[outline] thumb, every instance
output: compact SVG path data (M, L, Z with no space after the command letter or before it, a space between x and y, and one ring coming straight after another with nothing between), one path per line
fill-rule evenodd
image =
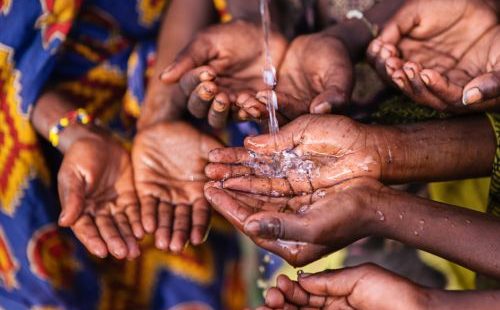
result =
M74 224L80 216L84 208L85 192L85 182L82 176L73 170L66 168L63 164L58 174L58 191L60 199L62 211L59 218L59 225L67 227Z
M252 238L255 237L271 240L281 239L286 240L302 241L306 242L312 238L309 237L311 229L304 223L305 216L299 217L294 214L271 212L260 212L251 216L245 221L244 228L244 232Z
M272 134L266 134L245 138L244 143L244 148L259 154L272 155L280 151L293 149L302 139L305 134L308 126L315 117L308 115L304 115L297 118L283 127L276 135L276 139Z
M183 51L181 51L178 55L174 61L160 74L160 80L166 84L173 84L179 82L183 75L196 67L206 64L211 60L209 56L209 44L204 40L197 36Z
M328 114L334 111L340 111L348 104L350 91L341 91L338 87L335 86L328 88L313 99L310 106L310 114Z
M328 270L318 273L310 275L306 274L298 277L298 281L301 287L309 293L314 295L338 297L351 295L358 281L368 273L372 272L379 267L370 264L336 270Z
M465 86L462 97L462 101L464 105L470 105L474 104L483 103L489 100L495 99L500 103L500 71L492 71L480 76L475 78Z

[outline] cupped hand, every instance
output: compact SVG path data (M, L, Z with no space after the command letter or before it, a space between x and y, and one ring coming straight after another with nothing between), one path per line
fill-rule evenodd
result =
M283 212L286 210L298 209L297 203L285 198L271 198L262 196L235 192L221 188L220 184L216 182L208 182L205 187L205 196L212 206L234 226L241 231L245 233L244 226L247 219L253 215L266 210L273 212ZM329 247L310 243L302 242L299 243L260 237L253 235L248 236L259 246L280 256L293 266L303 266L320 258L333 251Z
M481 110L490 109L497 104L500 96L500 29L497 25L498 19L496 12L487 0L441 0L437 1L413 0L407 2L387 25L379 37L373 41L368 50L368 55L380 74L393 83L406 94L417 102L440 110L452 112L465 112L469 110Z
M256 91L264 88L262 74L264 66L263 45L263 36L261 26L240 20L229 23L212 26L199 33L183 52L179 54L175 62L162 73L161 78L164 83L170 84L178 82L185 95L189 97L187 107L191 114L199 118L207 117L210 124L215 127L223 127L229 112L238 94L245 93L255 95ZM275 66L279 66L286 49L287 43L283 36L276 32L272 32L270 39L272 58Z
M170 250L177 253L182 251L189 240L193 245L201 245L208 230L210 218L210 208L204 197L203 188L206 178L204 174L204 168L208 160L208 154L210 150L222 146L215 139L203 134L186 123L180 122L168 123L164 122L149 127L139 132L134 141L132 155L135 183L141 206L142 222L146 231L150 233L155 233L156 246L161 249Z
M301 274L296 282L283 275L278 276L276 287L268 289L265 300L265 305L257 310L274 309L351 309L359 310L370 309L388 310L393 309L427 309L428 300L429 296L422 287L410 281L373 264L366 264L358 266L336 270L328 270L314 274Z
M271 135L265 135L250 137L245 140L245 148L225 148L212 151L209 156L210 163L205 170L208 177L217 180L223 180L222 186L228 189L275 197L293 197L312 193L318 189L328 187L349 179L363 176L379 179L381 175L381 156L378 149L383 137L375 134L375 129L371 129L344 116L332 115L307 115L299 118L288 124L278 133L276 143Z
M281 256L293 265L302 265L320 258L314 251L308 252L316 247L320 254L330 253L340 249L359 239L368 236L376 228L374 224L381 220L385 220L383 213L376 209L377 200L383 188L382 184L375 180L368 178L356 178L326 189L317 190L314 194L291 198L273 198L240 192L221 189L220 183L210 183L204 192L214 208L259 245L276 254Z
M121 259L126 257L130 259L139 256L139 249L136 238L142 238L144 232L141 224L139 206L134 186L132 167L129 154L120 143L105 134L100 134L93 137L82 138L73 143L66 152L58 174L58 188L62 209L59 221L60 226L70 226L76 236L91 253L100 257L105 257L110 253L115 257Z
M297 38L292 42L278 71L278 82L276 88L278 103L278 112L288 120L292 120L303 114L324 114L342 111L349 102L354 84L353 67L348 51L343 42L334 36L322 33L304 35ZM267 117L265 102L269 100L270 92L262 91L257 94L257 99L249 97L238 98L237 104L254 118Z

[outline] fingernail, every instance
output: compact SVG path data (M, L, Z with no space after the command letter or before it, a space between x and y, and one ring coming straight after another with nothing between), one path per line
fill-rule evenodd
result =
M400 88L402 88L400 89L404 88L404 83L402 79L398 78L394 79L393 78L394 83Z
M386 48L382 48L381 52L380 53L382 59L386 59L390 57L392 55L390 51Z
M255 236L259 235L260 231L260 222L256 221L250 221L249 223L245 224L244 229L246 233L250 235Z
M431 84L430 83L430 77L428 75L424 74L420 74L420 76L423 82L427 85Z
M372 47L371 51L373 52L371 53L375 53L375 54L379 52L381 47L381 42L377 41L374 41Z
M312 273L307 273L303 272L297 275L299 276L297 277L302 278L306 278L312 275Z
M101 258L105 258L107 256L107 252L103 249L101 248L97 248L94 250L94 254L99 257Z
M331 106L329 102L323 102L314 107L313 112L315 114L326 114L331 112Z
M408 77L408 78L413 79L415 78L415 73L413 69L409 67L405 67L403 68L405 72Z
M479 88L475 87L465 92L464 96L463 97L463 103L464 105L468 105L476 103L481 100L482 100L483 96Z
M64 210L63 210L60 215L59 218L59 223L63 222L65 220L66 214Z
M200 75L200 80L205 81L212 80L214 77L215 76L211 73L207 71L203 71Z
M226 105L222 102L216 99L214 100L213 109L217 112L221 112L225 111L226 107Z

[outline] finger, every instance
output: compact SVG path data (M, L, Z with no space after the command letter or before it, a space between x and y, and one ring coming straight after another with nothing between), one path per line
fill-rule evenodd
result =
M89 252L101 258L105 258L108 254L108 250L105 243L102 239L96 226L92 218L88 215L84 215L79 218L75 224L71 227L76 236L82 243L86 247Z
M128 255L127 256L128 259L133 259L139 256L140 252L138 244L136 239L133 234L132 229L128 221L127 216L123 213L120 212L113 215L116 225L122 238L126 243Z
M206 117L211 103L215 96L218 90L217 85L213 82L207 81L199 84L189 97L187 106L190 113L194 116L201 119Z
M275 240L279 239L286 240L293 240L307 242L313 242L311 235L311 229L307 223L308 219L304 216L299 216L295 214L272 212L259 212L247 218L244 224L244 231L248 236L262 238L270 240Z
M251 208L241 203L239 203L224 190L213 187L206 187L205 190L205 196L214 209L227 219L232 225L241 230L243 226L243 222L254 212Z
M385 65L386 72L388 76L392 76L395 72L396 71L402 69L404 62L403 60L397 57L391 57L386 60Z
M283 309L283 308L285 304L285 298L283 294L278 288L272 287L267 290L265 298L265 305L270 308L273 309Z
M215 97L208 113L208 122L211 127L216 128L221 128L225 127L228 116L230 109L230 104L228 95L225 93L218 93Z
M102 238L106 244L110 253L118 259L122 259L126 257L128 253L127 246L115 224L110 215L106 214L96 215L95 222L97 227Z
M215 163L228 164L240 164L249 162L252 158L249 152L243 148L239 147L233 147L229 148L221 148L215 149L210 151L208 157L209 162Z
M394 45L386 44L382 44L379 53L374 57L373 61L373 65L378 74L386 81L391 81L390 75L387 74L386 64L388 60L398 57L399 53L397 49Z
M418 5L419 1L412 1L404 4L406 5L401 9L387 22L382 31L377 39L385 43L396 45L400 41L402 36L409 34L418 24L419 17L417 14L418 10L416 6Z
M288 198L283 197L277 198L267 196L257 195L239 192L229 190L225 192L238 202L243 204L255 210L264 211L269 211L284 212L286 208L287 204Z
M191 206L184 204L180 204L175 207L173 225L172 240L169 247L171 251L175 253L179 253L183 250L187 243L189 239L191 226Z
M210 55L209 51L211 47L210 44L207 44L207 40L204 40L202 36L198 36L177 56L175 61L171 64L161 73L160 78L164 83L169 84L177 83L185 73L199 66L210 61Z
M237 98L236 105L242 109L243 111L251 116L255 119L259 119L266 116L267 109L266 104L257 99L256 97L248 93L241 93Z
M193 203L192 210L192 228L190 238L191 243L196 246L203 243L208 232L210 221L210 208L208 202L203 198L197 200Z
M303 289L300 286L297 282L290 280L287 276L283 275L279 275L277 279L277 288L281 291L285 298L287 302L299 306L313 306L309 304L309 294Z
M316 274L299 276L298 281L301 287L302 287L311 294L327 296L348 296L353 293L353 290L357 282L367 274L379 268L369 264L368 264L355 267L336 270L327 270Z
M254 173L253 169L249 167L241 165L234 165L214 163L209 163L205 168L205 173L208 178L214 180L225 180L229 178L237 177L242 176L246 176L250 175Z
M174 207L168 203L164 202L160 202L158 209L158 226L155 232L155 245L158 249L163 250L168 250L171 239L172 230L173 222L172 224L174 213Z
M201 66L189 71L183 75L179 82L179 86L186 97L190 96L191 94L196 88L200 83L207 81L213 81L216 77L216 72L212 67L208 66Z
M463 91L463 104L468 105L480 103L492 99L500 100L500 71L493 71L477 77L470 82L466 85Z
M454 103L460 103L463 89L457 85L451 83L449 79L445 76L434 70L430 69L425 69L420 72L420 77L423 82L430 91L443 102Z
M157 216L158 200L151 196L140 196L141 212L141 217L143 226L145 231L149 233L153 233L156 229L157 225Z
M134 235L137 239L142 239L144 235L144 229L141 220L140 212L140 208L139 205L130 205L126 206L124 211L132 228Z
M58 173L58 190L61 202L61 207L62 211L59 218L59 225L67 227L75 223L82 213L84 207L85 195L85 181L80 175L73 172L73 170L66 169L64 163Z
M312 114L328 114L334 112L340 112L344 110L349 101L352 90L351 86L343 86L342 85L343 89L337 86L328 87L328 88L313 99L310 106L309 112Z
M228 179L223 182L223 188L255 194L264 195L275 197L279 197L288 196L294 195L294 190L290 183L287 179L250 176L245 176L241 177L232 178Z
M437 109L442 109L446 108L446 103L432 93L430 91L422 80L420 75L421 71L421 66L416 63L412 62L408 62L403 65L403 70L410 85L411 91L407 94L415 101L419 103L427 105Z

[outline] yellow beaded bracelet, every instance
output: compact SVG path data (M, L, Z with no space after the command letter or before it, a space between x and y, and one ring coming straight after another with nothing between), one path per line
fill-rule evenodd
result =
M77 123L79 124L86 125L92 122L92 117L87 113L85 109L80 108L70 112L65 116L60 119L49 131L49 142L56 148L59 144L59 137L63 130L71 124Z

